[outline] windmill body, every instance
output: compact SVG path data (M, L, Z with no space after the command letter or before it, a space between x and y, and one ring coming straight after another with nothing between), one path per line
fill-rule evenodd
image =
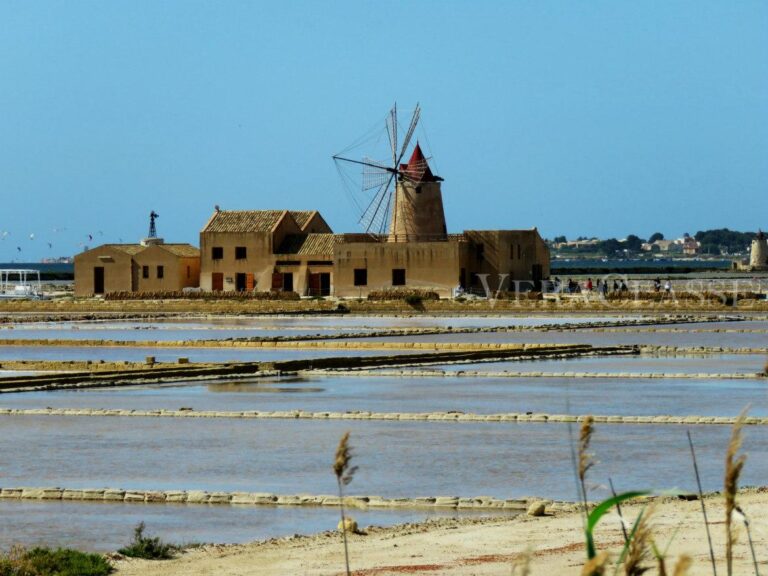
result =
M395 197L392 208L388 241L395 242L424 241L447 241L447 230L441 192L441 179L433 174L419 144L417 143L409 162L400 166L400 176L396 184Z

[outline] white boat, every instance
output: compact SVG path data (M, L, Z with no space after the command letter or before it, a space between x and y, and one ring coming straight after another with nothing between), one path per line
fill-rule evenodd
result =
M19 269L0 269L0 299L40 299L44 298L39 270Z

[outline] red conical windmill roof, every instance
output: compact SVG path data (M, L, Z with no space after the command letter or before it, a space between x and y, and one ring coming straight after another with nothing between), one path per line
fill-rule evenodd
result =
M423 153L418 142L417 142L410 159L407 164L400 164L400 171L410 179L419 182L433 182L438 180L433 174Z

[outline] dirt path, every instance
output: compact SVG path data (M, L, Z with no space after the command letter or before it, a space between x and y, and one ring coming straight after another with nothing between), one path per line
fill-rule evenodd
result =
M579 575L584 558L581 518L578 513L564 513L554 516L536 518L521 516L511 520L489 519L484 520L440 521L382 529L371 529L367 535L354 535L350 540L351 567L355 576L384 576L414 574L461 576L510 575L513 565L526 550L531 550L531 575ZM211 546L191 551L172 561L158 562L123 560L118 562L117 576L166 576L343 575L344 555L339 533L324 533L308 537L294 537L236 546ZM699 501L672 501L657 504L653 518L654 537L662 550L673 537L669 552L671 566L682 553L690 555L694 561L690 575L712 574ZM762 571L768 573L768 490L740 495L740 504L752 521L752 531ZM604 519L598 531L598 549L610 549L615 558L623 544L618 515L612 514ZM721 563L724 553L724 529L721 499L713 497L706 500L716 553ZM736 548L734 574L753 574L750 556L743 530ZM633 520L641 508L635 505L624 508L625 516ZM726 573L723 564L717 572Z

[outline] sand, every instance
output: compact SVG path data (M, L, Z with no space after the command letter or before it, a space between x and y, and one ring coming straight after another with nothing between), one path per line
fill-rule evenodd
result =
M510 519L443 520L385 528L371 528L366 535L350 536L350 561L353 574L360 576L382 576L406 574L435 574L456 576L513 574L512 567L527 549L531 552L531 575L579 575L585 558L581 516L575 511L535 518L523 515ZM118 576L162 576L329 575L344 574L344 555L341 534L329 532L312 536L297 536L243 545L211 546L191 550L170 561L117 560ZM669 542L669 573L679 554L688 554L694 559L690 575L711 574L708 546L699 501L666 500L657 502L653 516L653 533L659 548L664 549ZM740 495L739 502L752 521L751 527L762 572L768 572L766 549L768 542L768 490L757 490ZM715 551L718 558L718 573L725 574L724 555L724 516L722 498L715 496L706 499ZM596 542L600 550L608 549L616 558L623 542L618 514L612 513L604 518L598 528ZM743 529L735 551L734 574L753 574L751 555L746 544L746 534ZM625 518L633 520L642 508L637 504L624 507ZM655 569L646 574L657 574Z

